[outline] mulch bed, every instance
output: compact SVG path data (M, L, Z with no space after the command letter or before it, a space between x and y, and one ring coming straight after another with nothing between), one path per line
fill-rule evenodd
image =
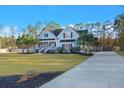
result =
M49 73L41 73L37 76L29 80L19 83L16 82L20 79L21 75L16 75L10 76L0 77L0 88L37 88L49 81L62 74L64 72L53 72Z

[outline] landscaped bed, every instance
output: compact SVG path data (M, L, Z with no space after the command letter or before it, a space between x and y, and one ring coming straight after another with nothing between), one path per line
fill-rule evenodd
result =
M88 58L87 56L84 56L76 54L0 54L0 87L26 87L24 88L29 87L27 88L34 87L38 87L49 81L59 75L75 66L82 62ZM19 81L25 73L30 70L33 70L39 73L37 76L22 82L18 83L18 79Z
M53 79L59 75L63 73L64 72L50 72L52 73L48 72L50 73L41 73L37 76L33 78L20 83L18 83L16 82L20 79L21 75L17 75L9 76L0 77L0 88L37 88L44 84L45 83Z

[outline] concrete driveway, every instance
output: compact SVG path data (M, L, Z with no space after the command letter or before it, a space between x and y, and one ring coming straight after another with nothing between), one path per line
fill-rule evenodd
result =
M124 88L124 58L120 56L114 52L100 52L98 53L97 53L92 57L70 70L61 75L47 83L40 87L43 88Z

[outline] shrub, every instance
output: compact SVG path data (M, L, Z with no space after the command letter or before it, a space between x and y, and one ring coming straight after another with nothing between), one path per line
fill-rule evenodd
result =
M81 50L80 47L74 47L70 48L70 50L71 53L76 53L80 51Z
M90 52L83 52L85 53L81 53L81 55L88 56L92 56L94 54Z
M50 54L52 54L56 53L55 50L49 50L45 53Z
M56 53L63 53L64 49L65 48L59 47L56 49Z
M30 79L32 79L38 75L39 73L37 71L33 70L28 70L30 71L27 71L24 75L23 74L17 82L18 83L20 83L26 81Z
M24 76L28 79L30 79L38 75L38 72L34 70L30 70L26 72Z

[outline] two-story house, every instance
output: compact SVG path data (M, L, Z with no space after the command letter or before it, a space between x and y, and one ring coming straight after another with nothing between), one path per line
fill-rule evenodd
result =
M53 31L44 31L41 33L40 34L38 37L39 38L41 43L40 42L39 49L47 51L48 50L54 50L59 47L63 47L65 50L69 50L72 46L73 47L77 46L77 42L76 41L79 36L78 32L71 27L69 26L63 29L57 29Z

